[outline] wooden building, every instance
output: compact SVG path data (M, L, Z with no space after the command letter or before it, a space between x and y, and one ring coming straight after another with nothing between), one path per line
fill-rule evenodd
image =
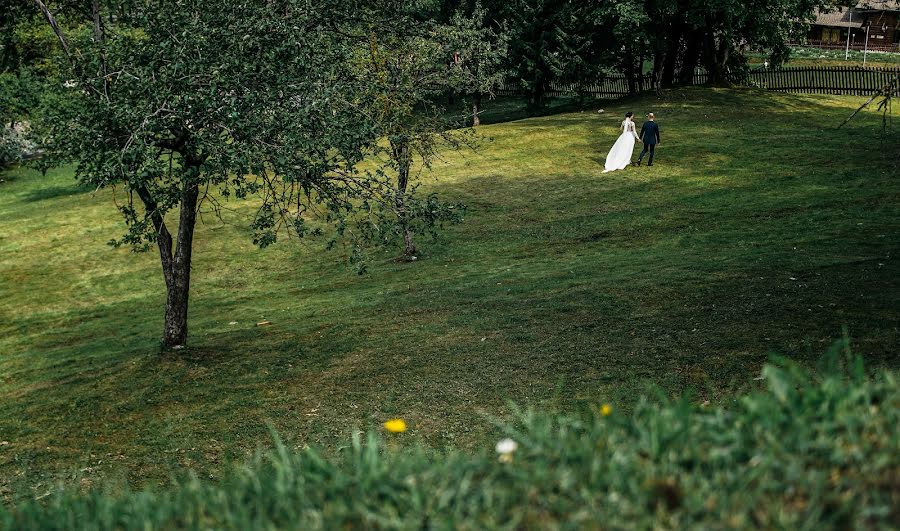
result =
M900 51L900 0L866 0L858 2L854 8L839 8L834 10L818 12L807 40L809 45L831 48L842 48L847 45L849 32L849 44L852 49L863 49L868 45L869 50L888 51Z

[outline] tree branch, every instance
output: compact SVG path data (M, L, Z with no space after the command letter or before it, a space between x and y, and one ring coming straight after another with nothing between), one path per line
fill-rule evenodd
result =
M167 228L163 217L154 198L145 185L141 185L135 188L144 205L147 213L150 217L157 234L157 241L161 259L163 272L167 286L172 286L174 281L173 268L173 258L172 237Z
M103 87L103 94L108 102L109 100L109 81L108 77L106 55L104 49L104 29L100 12L99 0L92 0L91 5L94 33L94 40L100 48L101 71Z
M34 0L37 7L41 10L57 37L67 57L71 57L71 55L68 42L58 25L57 21L46 5L42 0Z
M897 89L896 85L900 86L900 76L899 76L893 80L882 88L880 91L875 94L848 117L838 128L839 129L851 121L857 114L870 105L873 101L879 97L891 98Z
M44 15L56 36L67 58L72 65L77 75L80 76L80 69L72 55L67 39L59 26L55 18L43 0L33 0ZM85 81L82 81L82 86L85 90L94 94L101 98L105 95ZM104 90L106 87L106 79L104 75ZM108 92L106 95L108 101Z

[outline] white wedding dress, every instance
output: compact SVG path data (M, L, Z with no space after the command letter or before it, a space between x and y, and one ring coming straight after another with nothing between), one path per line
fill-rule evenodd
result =
M609 152L606 159L604 173L623 169L629 165L631 161L636 140L639 140L634 123L630 118L626 118L621 125L623 131Z

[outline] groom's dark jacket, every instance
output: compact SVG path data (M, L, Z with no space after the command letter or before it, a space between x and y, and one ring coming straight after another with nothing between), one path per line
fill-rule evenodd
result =
M641 128L640 137L643 143L649 145L654 145L660 143L660 137L659 126L653 121L646 121Z

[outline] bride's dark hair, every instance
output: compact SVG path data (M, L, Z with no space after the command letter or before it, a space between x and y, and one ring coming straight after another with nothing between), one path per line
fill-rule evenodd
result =
M634 113L632 112L627 112L625 116L626 118L630 118L633 117Z

